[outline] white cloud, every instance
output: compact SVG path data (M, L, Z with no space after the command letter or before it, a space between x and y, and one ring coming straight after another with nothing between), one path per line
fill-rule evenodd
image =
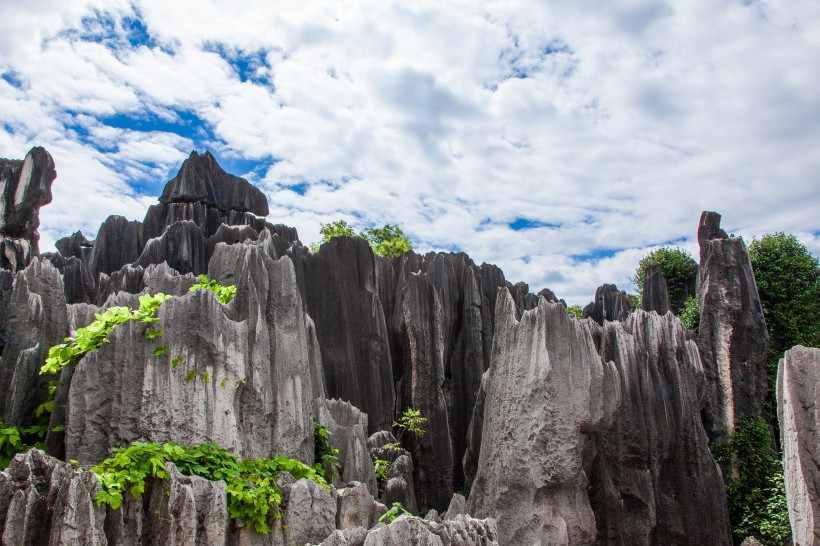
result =
M817 254L820 157L820 64L820 5L807 0L785 3L695 0L683 3L641 0L609 4L584 0L549 2L314 2L308 6L218 2L88 1L47 5L14 5L0 23L0 72L17 85L0 79L0 156L21 157L34 143L46 146L54 155L59 174L53 204L42 210L43 246L80 226L91 235L109 213L141 218L151 199L192 148L206 146L234 158L276 163L255 180L269 192L273 221L295 225L306 242L317 239L319 223L343 217L358 227L389 222L401 224L422 250L462 248L476 260L498 263L511 281L525 280L535 292L546 285L571 303L587 303L600 283L613 282L626 289L639 256L654 245L680 240L696 254L695 232L701 210L722 211L726 229L749 237L776 230L795 232ZM127 127L111 115L165 121L163 127ZM153 40L147 44L136 43L127 22L138 18ZM515 231L507 225L520 218L555 226ZM179 112L203 124L186 130L172 127ZM292 184L307 184L303 196L292 191Z

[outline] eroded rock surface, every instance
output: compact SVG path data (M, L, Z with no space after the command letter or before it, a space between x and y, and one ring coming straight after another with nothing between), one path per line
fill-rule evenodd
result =
M699 329L698 346L706 374L708 395L704 415L707 432L711 437L717 436L723 428L733 432L735 422L744 415L761 414L768 387L765 365L768 337L766 326L751 264L742 238L728 236L720 227L720 214L705 211L701 216L698 233L700 248L700 259L698 283L698 294L701 312Z
M565 307L541 299L537 309L523 313L520 322L515 319L514 303L508 291L501 289L498 298L493 354L484 411L482 442L477 473L469 496L468 507L471 513L480 517L492 516L498 520L499 542L505 544L591 544L596 538L595 518L587 495L588 481L583 468L582 452L588 433L605 430L621 400L616 368L612 363L602 363L585 325L568 316Z
M39 256L39 209L52 201L51 186L57 175L51 155L43 147L34 147L28 152L23 160L0 159L0 267L16 272L26 267L34 257Z
M329 443L339 450L338 459L340 466L338 470L338 476L334 482L335 486L351 482L361 482L365 484L371 495L377 495L377 484L367 444L368 419L366 414L360 411L351 404L340 400L327 400L320 398L315 401L316 418L320 424L326 427L330 433Z
M583 317L592 319L600 325L603 325L605 321L624 321L634 308L631 297L624 291L619 291L616 285L612 284L604 284L596 290L594 301L587 305L583 310Z
M802 546L820 545L820 349L797 346L785 353L778 366L777 397L786 494L794 544Z
M596 436L594 447L590 446L592 486L590 496L597 523L597 539L599 543L617 545L648 544L695 544L728 545L732 544L722 477L709 449L708 439L700 419L700 412L705 394L704 373L695 342L689 341L679 320L675 316L637 311L621 323L606 323L602 330L601 355L604 361L613 361L617 371L622 400L611 427Z

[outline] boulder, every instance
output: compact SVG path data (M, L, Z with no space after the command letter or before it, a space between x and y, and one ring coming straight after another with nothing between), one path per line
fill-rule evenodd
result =
M802 546L820 545L820 415L818 411L820 404L820 349L796 346L785 353L784 357L779 361L777 383L777 399L787 503L794 544Z
M583 466L582 453L589 434L606 428L619 404L620 392L614 364L602 362L585 324L569 318L563 305L541 299L537 308L523 313L520 323L515 317L515 305L507 289L500 289L496 311L493 355L484 410L482 443L476 476L469 495L468 508L472 515L497 518L499 542L503 544L584 544L596 541L596 523L587 494L588 482Z
M353 482L347 486L338 490L336 520L336 528L346 530L352 530L358 527L369 529L377 524L379 519L387 510L386 506L376 501L370 493L366 484Z
M725 431L733 432L736 420L745 415L761 414L768 387L765 365L768 337L766 326L751 264L742 238L728 236L720 227L720 214L705 211L701 217L698 233L700 248L700 263L698 271L698 295L701 312L698 339L698 346L706 374L707 397L703 416L706 429L712 439Z
M422 519L410 516L403 515L388 525L369 532L364 543L365 546L390 546L402 544L411 544L419 546L444 546L441 538L430 530Z
M285 544L293 544L318 543L322 541L335 530L336 514L337 509L336 502L330 493L313 481L303 478L291 485L287 500L287 508L282 518L282 528L284 532Z

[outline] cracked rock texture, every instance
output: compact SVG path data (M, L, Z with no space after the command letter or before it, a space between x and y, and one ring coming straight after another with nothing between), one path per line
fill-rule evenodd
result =
M798 546L820 545L820 349L796 346L785 353L778 365L777 391L778 415L783 453L784 476L789 514L794 544Z
M583 317L592 319L600 325L603 325L605 321L623 321L633 311L634 307L631 297L624 291L619 291L616 285L612 284L604 284L596 290L594 301L587 305L583 310Z

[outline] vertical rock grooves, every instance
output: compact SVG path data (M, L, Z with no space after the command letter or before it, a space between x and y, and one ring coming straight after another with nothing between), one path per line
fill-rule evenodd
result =
M587 494L588 481L583 468L582 453L590 433L605 429L619 403L621 394L615 365L601 361L586 327L569 316L562 305L541 300L537 308L523 313L520 322L516 320L514 302L508 290L500 289L496 312L496 328L483 419L482 443L476 476L469 497L468 510L480 517L492 513L498 518L500 542L504 544L591 544L596 536L595 519Z

